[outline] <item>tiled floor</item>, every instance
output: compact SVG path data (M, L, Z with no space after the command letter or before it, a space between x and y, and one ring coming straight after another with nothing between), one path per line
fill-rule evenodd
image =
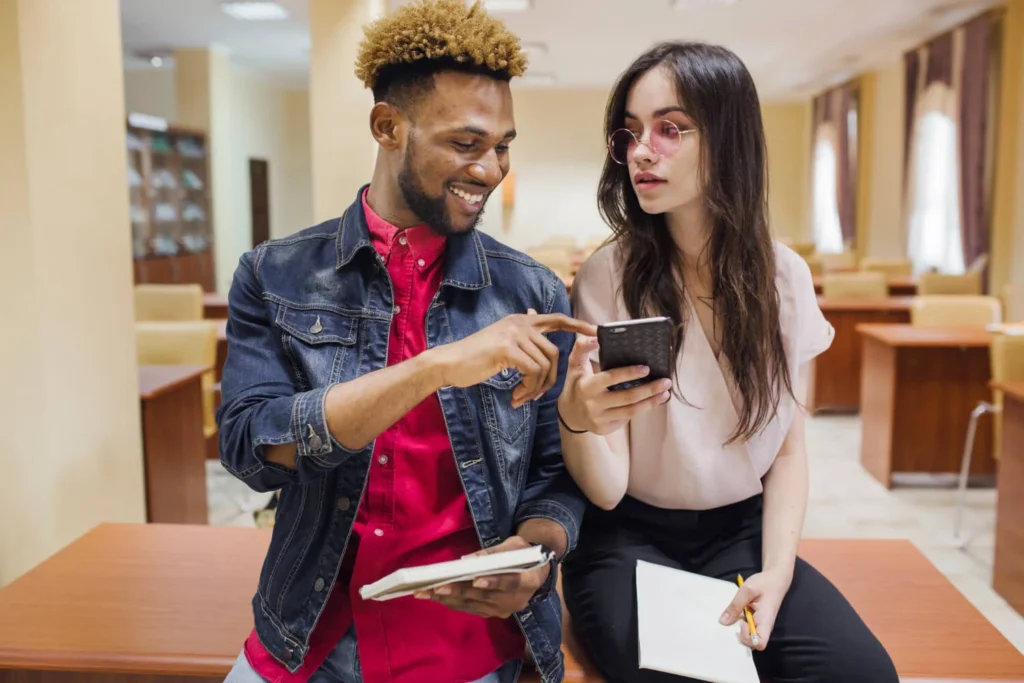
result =
M855 417L818 417L808 421L808 448L811 467L810 500L804 531L805 537L854 538L909 538L991 622L1024 653L1024 620L991 589L995 493L992 489L973 489L968 491L968 511L965 517L965 535L972 539L965 550L958 549L952 540L954 489L900 488L887 490L863 470L859 463L860 421ZM211 524L254 526L252 510L260 508L269 498L269 494L256 494L232 477L215 461L207 468Z

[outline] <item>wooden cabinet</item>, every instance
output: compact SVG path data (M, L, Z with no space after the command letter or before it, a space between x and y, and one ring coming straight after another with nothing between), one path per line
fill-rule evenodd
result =
M136 283L199 283L207 292L215 289L210 179L206 137L203 132L178 128L151 130L128 124L126 137L133 256Z

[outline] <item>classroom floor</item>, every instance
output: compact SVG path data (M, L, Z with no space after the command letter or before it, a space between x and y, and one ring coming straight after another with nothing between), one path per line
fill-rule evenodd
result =
M955 586L1020 650L1024 653L1024 620L991 589L995 493L993 489L972 489L968 491L968 507L965 519L965 535L972 539L967 548L961 551L952 543L952 531L955 490L950 488L899 488L887 490L863 470L859 463L860 421L858 417L830 416L809 419L807 440L811 468L810 499L804 530L804 537L851 538L909 538ZM254 526L252 511L261 507L270 495L254 493L224 470L218 461L209 461L208 466L208 487L211 524Z

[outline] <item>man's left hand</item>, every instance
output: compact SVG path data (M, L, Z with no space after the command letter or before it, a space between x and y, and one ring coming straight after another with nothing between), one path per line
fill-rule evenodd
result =
M547 564L539 568L521 573L503 574L478 578L473 581L445 585L414 595L419 599L431 599L455 610L471 613L487 618L508 618L514 613L525 609L533 596L549 577L551 565ZM527 548L532 545L520 536L513 536L498 545L479 551L474 555L482 555L505 551Z

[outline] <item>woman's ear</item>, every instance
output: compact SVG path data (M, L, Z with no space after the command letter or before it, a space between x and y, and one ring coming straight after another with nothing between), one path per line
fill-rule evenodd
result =
M398 150L400 146L399 135L399 128L403 117L392 105L382 102L374 105L370 113L370 126L373 137L382 148L388 151Z

